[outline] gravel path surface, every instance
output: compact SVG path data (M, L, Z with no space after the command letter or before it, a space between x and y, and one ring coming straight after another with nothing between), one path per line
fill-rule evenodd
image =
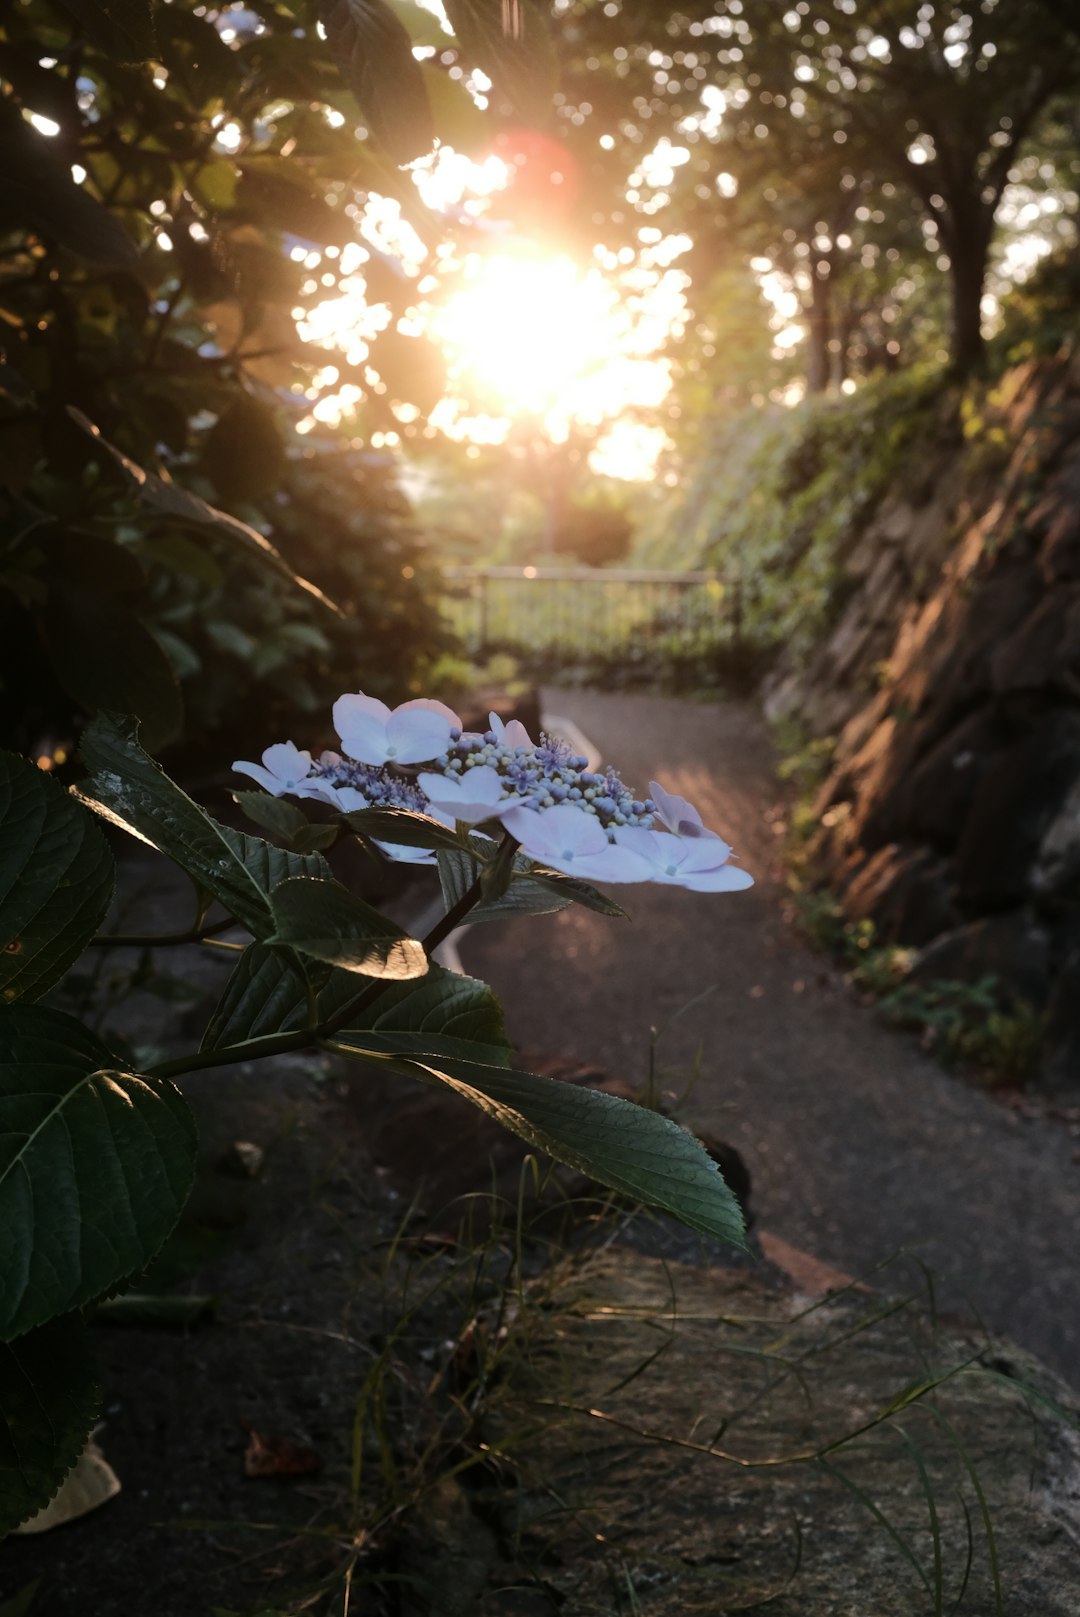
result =
M651 1031L710 988L714 990L671 1025L658 1044L667 1087L681 1088L701 1046L701 1075L682 1113L684 1121L734 1142L750 1165L758 1227L850 1272L862 1272L905 1247L915 1248L939 1278L938 1304L952 1310L973 1306L988 1326L1005 1331L1080 1385L1080 1174L1075 1141L1060 1123L1020 1116L926 1059L911 1039L887 1030L849 991L824 959L807 948L784 918L784 893L770 811L779 800L769 740L760 716L746 704L696 705L672 700L557 690L546 693L545 711L570 717L639 791L654 777L691 799L732 843L758 882L748 893L712 896L653 887L623 889L634 924L606 920L576 906L556 917L474 928L462 941L464 966L491 981L505 999L512 1036L521 1047L593 1060L632 1083L643 1080Z

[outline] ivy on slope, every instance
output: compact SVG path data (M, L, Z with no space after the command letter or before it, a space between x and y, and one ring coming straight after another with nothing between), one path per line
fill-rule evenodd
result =
M937 367L922 366L865 384L851 397L808 400L795 407L767 406L743 411L720 422L710 443L687 479L639 541L634 559L638 565L674 568L715 568L730 584L739 581L743 635L765 655L781 648L798 662L821 640L844 601L844 560L887 491L906 480L917 481L923 460L922 445L941 439L957 420L958 398Z

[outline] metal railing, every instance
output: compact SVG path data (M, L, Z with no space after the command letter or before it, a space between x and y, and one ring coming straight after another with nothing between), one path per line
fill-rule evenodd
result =
M741 593L737 582L708 571L685 572L577 567L452 567L443 568L445 608L449 622L470 653L482 657L501 650L536 659L616 662L627 659L639 664L651 658L674 663L703 658L738 645L741 633Z

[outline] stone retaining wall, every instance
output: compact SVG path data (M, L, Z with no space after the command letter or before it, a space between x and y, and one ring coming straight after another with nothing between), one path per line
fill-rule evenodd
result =
M1008 994L1046 1012L1045 1072L1052 1082L1080 1081L1080 359L1080 355L1014 371L997 393L994 421L965 437L958 416L944 422L940 443L887 499L838 560L851 587L844 610L807 669L776 668L767 685L766 704L770 716L797 715L814 734L838 736L833 769L816 804L823 824L815 850L850 919L872 917L880 939L919 948L916 973L929 979L998 977Z

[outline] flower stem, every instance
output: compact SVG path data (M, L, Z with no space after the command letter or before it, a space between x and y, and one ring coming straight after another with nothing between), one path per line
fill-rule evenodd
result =
M175 946L205 941L237 925L236 919L230 916L209 925L169 934L100 934L90 939L90 945L103 948L120 947L140 947Z
M366 1008L389 986L385 980L376 979L368 983L332 1015L304 1029L264 1036L235 1045L196 1053L159 1064L149 1069L148 1077L170 1078L192 1071L258 1059L312 1047L347 1026L350 1019ZM483 897L482 879L478 877L461 897L431 929L421 941L428 957L462 922ZM499 854L511 858L518 844L507 832Z

